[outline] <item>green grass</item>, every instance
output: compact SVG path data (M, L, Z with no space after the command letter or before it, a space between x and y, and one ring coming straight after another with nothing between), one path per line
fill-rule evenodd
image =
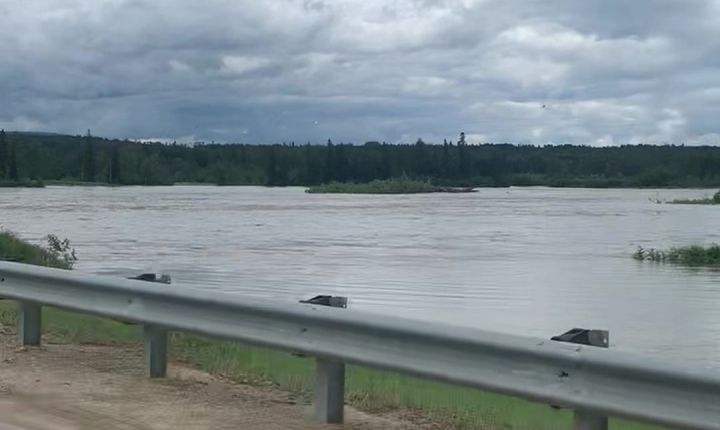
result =
M570 428L572 417L571 411L554 409L548 406L511 397L458 387L393 373L348 365L346 384L346 396L349 403L359 408L370 411L382 411L400 408L421 411L426 417L441 423L448 423L459 429L505 429L550 430ZM300 357L284 352L232 342L212 340L191 335L173 333L171 340L171 359L238 382L249 383L272 383L302 399L309 400L313 382L314 359L307 357ZM140 326L124 324L110 319L75 313L45 306L43 310L42 324L45 341L82 344L137 345L143 340ZM61 267L69 267L52 251L25 243L10 233L2 232L0 236L0 255L11 256L23 262ZM15 304L10 301L0 301L0 324L13 325L17 317ZM620 420L611 420L611 428L615 430L649 430L658 428Z
M689 266L720 266L720 245L714 244L707 246L702 246L696 245L672 248L668 250L660 250L652 248L647 249L639 247L632 257L640 261L648 261L666 263L674 263Z
M669 202L669 203L674 204L686 204L709 205L720 205L720 190L711 197L707 197L699 199L676 199Z

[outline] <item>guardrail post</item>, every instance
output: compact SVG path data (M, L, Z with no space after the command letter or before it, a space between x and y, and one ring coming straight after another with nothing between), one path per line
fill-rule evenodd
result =
M157 377L165 377L167 373L167 356L168 334L167 329L159 326L147 324L143 326L144 341L145 371L148 377L154 378ZM161 284L171 284L171 279L169 275L158 275L154 273L144 273L138 276L127 278L131 279Z
M608 417L585 411L580 410L576 410L574 416L573 430L608 430Z
M18 320L17 333L19 342L25 346L39 346L41 342L41 318L42 308L40 304L32 302L20 301L18 304Z
M342 423L344 419L344 398L345 376L345 364L341 362L319 357L316 360L316 368L314 392L314 416L315 420L321 423ZM343 308L347 308L347 297L320 295L308 300L301 301L301 303L305 303L324 306Z
M315 419L322 423L342 423L344 418L344 397L345 375L345 364L321 358L316 358L316 369L314 393L314 401Z
M150 377L165 377L167 370L167 353L168 331L164 328L152 325L143 325L144 337L144 349L146 374Z
M575 328L559 336L552 337L551 340L592 346L604 348L609 348L609 332L606 330L591 330ZM574 419L573 430L608 430L608 417L593 412L581 410L575 410Z

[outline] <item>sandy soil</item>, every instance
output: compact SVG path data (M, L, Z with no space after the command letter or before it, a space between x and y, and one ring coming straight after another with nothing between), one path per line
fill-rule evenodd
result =
M144 377L142 371L142 349L112 346L46 344L39 348L22 348L15 343L14 329L0 326L0 430L72 430L99 429L109 430L132 429L251 429L255 430L312 429L351 429L355 430L406 429L437 429L441 427L409 414L371 415L346 406L346 424L331 426L314 425L310 420L311 407L292 395L272 387L236 384L178 364L170 365L168 378L152 380Z

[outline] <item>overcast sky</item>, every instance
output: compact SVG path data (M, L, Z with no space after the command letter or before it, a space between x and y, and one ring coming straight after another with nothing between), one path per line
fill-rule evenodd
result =
M720 0L295 0L0 0L0 128L80 134L89 128L97 135L132 139L155 138L256 143L326 141L363 143L368 140L402 141L455 139L464 130L471 142L556 143L611 145L630 143L702 143L720 145Z

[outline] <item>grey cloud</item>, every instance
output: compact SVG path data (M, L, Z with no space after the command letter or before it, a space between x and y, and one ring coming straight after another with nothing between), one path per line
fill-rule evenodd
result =
M392 2L377 0L277 0L268 2L217 0L202 2L159 0L39 0L31 2L6 0L0 4L3 20L0 26L0 127L78 133L90 127L96 134L133 138L195 138L207 140L256 142L313 141L415 140L439 141L463 131L474 141L533 143L619 144L676 142L717 144L720 91L720 1L679 2L671 0L556 0L399 0Z

